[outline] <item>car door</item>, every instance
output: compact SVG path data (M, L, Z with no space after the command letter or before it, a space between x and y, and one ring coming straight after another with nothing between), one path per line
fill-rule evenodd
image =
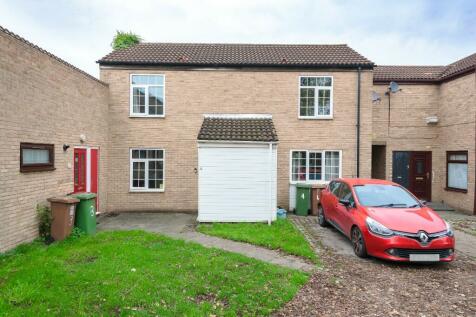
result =
M348 207L341 203L338 203L336 209L336 220L338 224L341 229L346 235L350 235L350 230L354 222L354 214L356 210L355 205L355 200L351 188L346 184L342 183L340 187L338 198L341 200L347 200L351 203Z
M343 232L348 235L352 226L353 221L352 216L353 218L354 206L354 197L350 188L347 184L341 183L339 187L339 191L337 197L337 202L335 210L335 217L336 223ZM352 205L348 207L338 201L341 200L349 200Z
M338 195L337 197L340 187L341 182L336 181L334 181L329 184L329 189L328 196L326 200L326 205L324 206L326 214L326 218L335 224L336 220L336 207L338 203Z

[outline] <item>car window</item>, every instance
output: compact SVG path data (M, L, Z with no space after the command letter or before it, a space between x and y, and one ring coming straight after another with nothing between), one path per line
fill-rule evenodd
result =
M368 184L366 185L354 186L354 190L361 205L365 206L380 207L391 207L396 208L415 207L420 205L420 203L404 189L399 186L378 184Z
M340 184L342 183L339 182L335 182L335 181L330 184L329 189L332 194L336 196L338 196L338 193L340 188Z
M351 201L349 202L353 203L354 201L352 193L352 192L349 187L345 184L341 184L341 189L339 195L338 194L339 199Z

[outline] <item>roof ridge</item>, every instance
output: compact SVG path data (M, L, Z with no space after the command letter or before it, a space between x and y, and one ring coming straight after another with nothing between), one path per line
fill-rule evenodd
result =
M141 42L136 45L147 44L153 44L176 45L228 45L232 46L237 45L241 46L245 45L254 46L346 46L350 48L347 43L338 43L334 44L326 43L323 44L319 43L314 44L294 43L249 43L233 42L235 43L215 42L210 43L202 42Z
M14 39L21 42L38 51L52 58L70 68L75 71L76 71L89 78L103 85L107 86L108 84L95 77L88 73L69 63L57 56L53 54L33 43L20 36L13 32L5 28L0 25L0 31Z

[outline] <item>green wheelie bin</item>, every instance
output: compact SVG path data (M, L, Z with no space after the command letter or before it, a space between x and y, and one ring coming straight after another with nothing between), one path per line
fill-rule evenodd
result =
M79 199L76 209L75 222L75 226L88 235L92 235L96 233L96 194L92 193L85 192L71 195L75 198Z
M307 216L310 208L310 198L311 185L307 184L297 184L296 187L296 207L295 211L296 215L303 216Z

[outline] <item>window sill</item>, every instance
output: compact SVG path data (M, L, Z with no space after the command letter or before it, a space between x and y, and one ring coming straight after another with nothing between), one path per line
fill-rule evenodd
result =
M165 118L165 115L129 115L129 118Z
M446 191L457 192L462 193L466 193L469 191L466 189L462 189L454 188L446 187L445 189Z
M54 167L36 167L31 166L33 167L21 167L20 170L21 173L29 173L38 172L53 171L57 169Z
M333 120L333 116L324 116L312 117L302 116L298 116L298 119L303 120Z
M290 181L289 183L292 185L302 184L315 185L326 185L330 183L330 181L320 180L316 181Z
M131 189L130 188L129 193L161 193L165 191L164 189L153 190L149 189Z

